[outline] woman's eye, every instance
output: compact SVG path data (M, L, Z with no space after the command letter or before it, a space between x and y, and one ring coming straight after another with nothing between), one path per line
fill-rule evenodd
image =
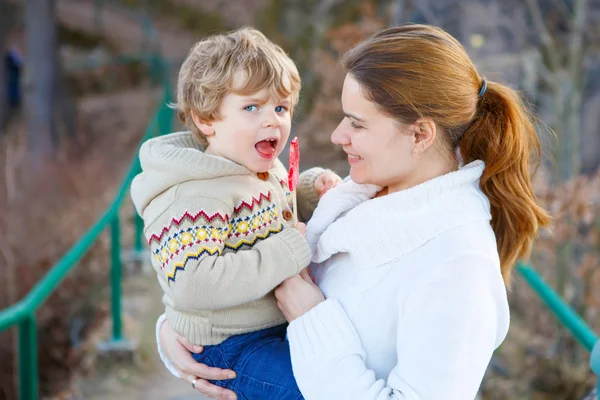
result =
M283 112L287 110L287 107L283 106L277 106L275 109L276 112L279 113Z
M359 125L358 125L354 122L352 120L351 124L352 128L357 129L363 129L363 127Z
M254 111L258 110L258 107L255 105L251 105L244 107L244 110L249 111Z

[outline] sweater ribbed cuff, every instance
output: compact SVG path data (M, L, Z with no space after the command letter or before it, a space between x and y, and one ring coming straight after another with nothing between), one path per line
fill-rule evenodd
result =
M289 339L293 362L297 362L301 365L308 363L314 363L350 354L357 354L364 358L365 353L354 327L341 306L336 300L328 299L316 306L308 312L290 323L287 330Z
M156 339L158 352L161 360L170 373L174 375L175 377L180 378L180 376L176 368L166 356L164 353L160 344L160 330L162 326L166 321L166 315L163 313L158 319L156 325Z
M303 235L296 229L292 228L288 228L279 233L272 238L280 240L287 246L296 262L297 269L295 273L298 273L309 265L311 257L310 249Z

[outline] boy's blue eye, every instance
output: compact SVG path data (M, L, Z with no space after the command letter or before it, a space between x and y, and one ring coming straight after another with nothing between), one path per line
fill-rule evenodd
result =
M287 110L287 108L283 106L277 106L275 109L276 112L278 113L283 112Z
M258 110L258 107L255 105L251 105L244 107L244 110L249 111L254 111Z

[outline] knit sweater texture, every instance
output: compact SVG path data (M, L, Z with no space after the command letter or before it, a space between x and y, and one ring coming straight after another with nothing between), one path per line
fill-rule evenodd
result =
M297 274L309 264L310 254L306 240L299 231L293 228L293 194L288 190L286 170L278 160L270 171L258 174L234 162L205 154L202 147L189 132L179 132L149 140L142 145L140 152L142 171L132 182L131 195L137 211L144 221L144 233L152 254L152 263L164 294L165 313L174 331L185 337L193 344L212 345L220 343L231 336L271 327L286 322L278 307L272 290L285 279ZM311 169L302 174L297 189L300 217L309 217L319 199L313 189L315 179L325 170Z
M315 280L327 299L289 324L288 333L294 375L305 400L353 399L360 400L474 400L493 352L505 338L509 324L509 311L505 285L500 270L500 264L495 236L490 224L491 217L489 201L478 185L485 166L482 161L475 161L457 170L411 188L373 199L381 188L349 181L325 193L307 227L307 238L311 247Z

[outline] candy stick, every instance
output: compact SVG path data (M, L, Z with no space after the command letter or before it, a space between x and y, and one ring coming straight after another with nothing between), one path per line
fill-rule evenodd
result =
M300 154L299 149L298 138L296 137L290 142L289 163L288 188L292 192L293 204L293 212L294 222L296 225L298 221L297 208L297 203L296 188L299 176L299 162Z

